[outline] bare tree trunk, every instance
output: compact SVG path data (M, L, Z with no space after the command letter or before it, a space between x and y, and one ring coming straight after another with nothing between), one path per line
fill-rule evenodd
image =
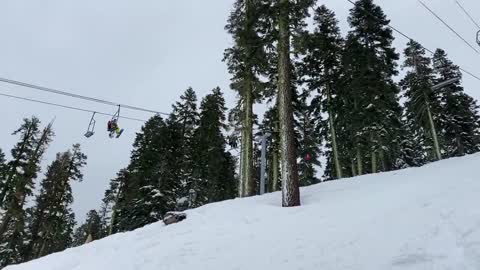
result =
M241 197L250 196L255 196L255 180L253 176L253 113L253 70L251 61L253 49L247 39L246 49L245 47L247 59L245 59L246 71L243 88L243 121L242 125L243 129L242 136L242 149L243 153L241 175L240 177L242 186L240 192ZM251 11L253 6L252 0L245 0L245 28L249 31L255 31L252 28L251 21L253 20Z
M244 103L245 107L244 111L245 115L245 123L244 127L245 131L245 152L244 167L243 165L244 170L242 171L245 185L244 196L255 196L255 182L253 176L253 98L251 76L249 76L245 86L245 99Z
M352 177L353 177L357 176L356 167L355 161L353 158L351 161L351 165Z
M274 192L277 191L279 176L279 156L278 149L274 149L272 155L273 155L272 162L271 171L272 169L272 177L270 185L270 192Z
M363 175L363 160L361 151L360 146L357 139L356 153L357 169L357 174L358 176Z
M327 91L328 107L329 120L330 130L332 141L332 146L336 175L337 179L339 179L343 178L342 167L339 160L338 146L337 144L336 131L334 121L334 115L331 107L333 106L331 104L332 100L330 88L331 87L327 86Z
M383 149L379 149L379 157L380 163L382 167L382 171L385 172L387 171L387 168L385 159L385 155Z
M371 152L371 169L372 173L377 173L377 154L375 149L372 149ZM373 142L374 140L374 136L372 133L370 136L370 141Z
M371 155L371 159L372 173L377 173L377 162L376 151L372 151Z
M278 144L274 144L272 148L272 163L270 167L272 171L272 178L270 181L270 192L274 192L277 191L278 187L279 177L279 153ZM279 132L278 127L278 123L276 120L274 123L274 128L272 136L277 136L278 132Z
M429 104L427 101L426 108L427 106L427 111L430 127L432 138L433 140L435 153L437 160L441 160L442 158L439 143L437 134L435 126Z
M291 207L300 205L300 198L298 168L296 158L296 149L294 137L292 98L293 95L290 77L290 67L291 63L290 56L289 4L289 0L280 0L278 55L278 88L280 135L280 151L282 186L282 192L283 198L282 203L283 207Z
M359 176L363 175L363 160L362 153L360 147L360 141L357 134L353 135L355 136L356 146L355 145L356 150L356 154L357 170L357 176ZM358 103L356 99L354 99L354 108L356 112L358 109Z
M239 186L238 190L239 194L239 197L244 197L245 188L245 184L243 175L245 160L245 132L243 127L242 125L241 138L240 156L240 160L239 175L240 175L239 182Z

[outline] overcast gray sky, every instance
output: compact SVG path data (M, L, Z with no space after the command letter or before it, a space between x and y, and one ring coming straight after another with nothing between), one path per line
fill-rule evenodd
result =
M175 1L157 0L134 1L130 0L5 0L0 2L0 77L8 78L66 90L74 93L167 112L185 89L191 85L201 97L218 85L226 92L228 104L233 104L234 94L228 89L229 79L225 64L221 62L224 49L229 46L230 39L223 29L234 0L179 0ZM108 138L104 129L108 118L99 116L97 134L89 140L83 137L90 115L74 111L0 97L1 128L0 133L0 147L7 153L18 138L9 135L21 122L22 118L37 115L45 124L56 117L54 127L56 136L43 161L44 166L51 162L57 152L65 150L78 141L89 158L83 183L74 185L74 208L80 223L89 209L98 208L105 189L118 170L127 165L135 133L141 127L141 123L124 120L120 123L126 130L121 139L113 140ZM480 76L480 57L451 33L414 0L377 0L391 20L392 24L430 48L443 47L455 63ZM463 14L453 0L424 0L475 46L475 27ZM44 93L24 88L0 84L0 93L6 93L100 111L115 112L113 107ZM319 0L337 13L344 35L348 29L346 20L351 4L344 0ZM468 76L464 76L464 84L467 92L476 98L480 98L479 82ZM480 1L476 0L462 0L463 4L470 10L475 18L480 21ZM149 114L123 110L124 115L147 119ZM395 45L400 53L403 49L406 40L398 36Z

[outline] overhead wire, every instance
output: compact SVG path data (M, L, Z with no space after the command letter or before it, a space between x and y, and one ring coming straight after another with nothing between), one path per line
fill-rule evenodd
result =
M120 106L127 109L146 112L151 113L163 115L170 115L166 113L153 110L122 104L117 103L105 100L76 94L56 89L40 86L32 84L0 77L0 82L3 82L9 84L25 87L55 94L62 95L74 98L86 100L88 101L100 103L113 106Z
M480 55L480 52L471 44L454 29L444 20L431 9L421 0L416 0L426 9L440 21L451 31L459 38L468 46L474 51L478 54Z
M480 26L477 22L464 7L458 0L456 0L457 5L460 7L467 16L476 26L480 31Z
M112 116L112 114L96 111L85 109L77 107L69 106L56 103L48 102L39 100L11 95L3 93L0 92L0 96L16 99L26 101L33 102L46 105L58 107L73 110L84 112L93 113L100 114L98 115ZM135 118L130 117L120 116L120 118L128 120L143 122L146 122L146 120Z
M388 25L387 23L387 27L391 29L402 36L409 40L416 40L414 39L403 32L401 31L397 28L393 26L389 23ZM465 69L459 66L459 69L463 72L480 81L480 77ZM377 20L379 19L375 16L375 15L368 11L363 8L360 9L366 14ZM433 55L434 54L433 50L431 50L423 46L422 46L425 50ZM348 2L354 5L355 5L355 2L351 0L345 0Z

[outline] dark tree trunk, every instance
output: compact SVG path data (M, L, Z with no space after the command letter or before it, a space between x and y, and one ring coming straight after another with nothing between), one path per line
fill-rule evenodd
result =
M278 88L279 112L280 134L280 157L281 165L282 193L283 197L282 202L283 207L291 207L300 205L300 198L298 170L296 158L296 150L294 134L292 98L293 94L290 76L290 68L291 64L290 55L290 41L289 18L289 0L280 0L279 30L278 53L279 60L278 63Z

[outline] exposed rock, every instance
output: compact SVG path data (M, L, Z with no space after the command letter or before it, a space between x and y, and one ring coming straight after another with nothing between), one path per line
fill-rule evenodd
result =
M164 225L169 225L180 222L186 219L187 217L188 216L184 213L180 212L169 212L164 216L163 221L166 224Z

